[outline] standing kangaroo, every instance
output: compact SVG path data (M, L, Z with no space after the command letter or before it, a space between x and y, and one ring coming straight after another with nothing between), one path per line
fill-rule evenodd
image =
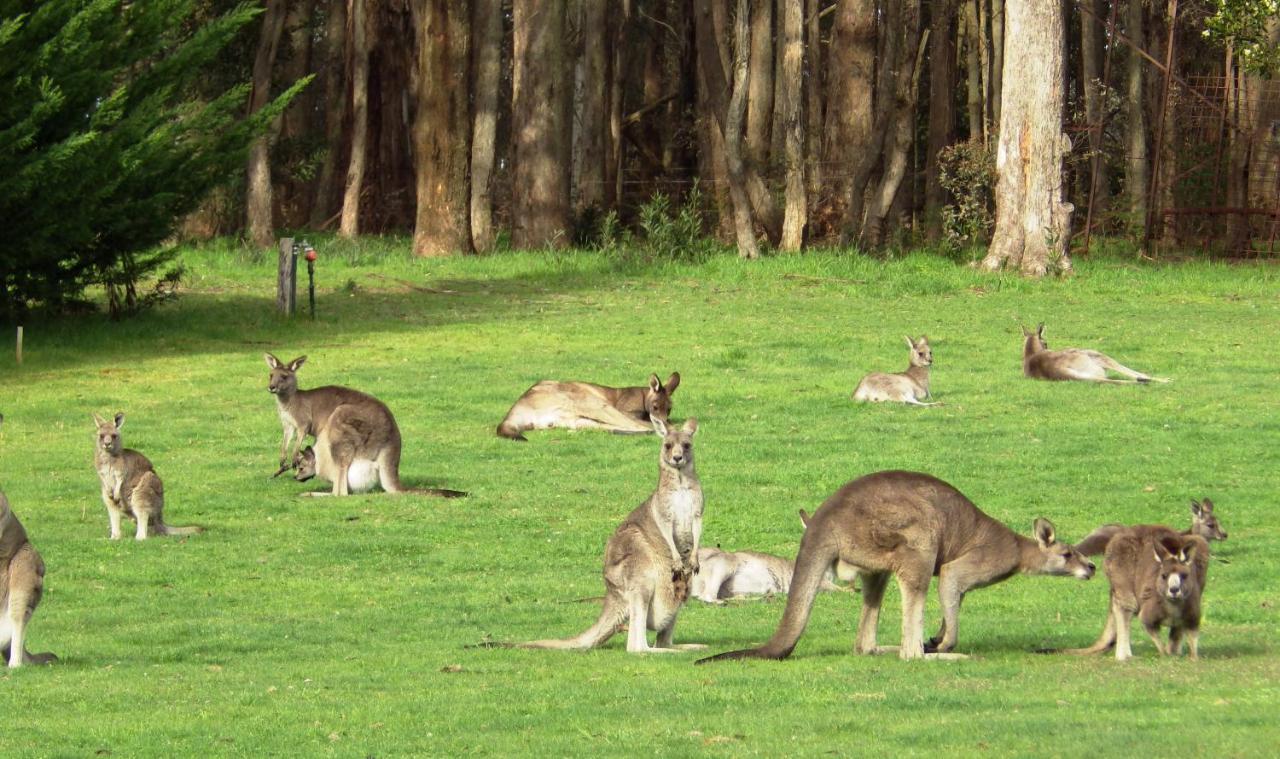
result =
M497 435L514 440L525 441L524 431L535 429L562 428L572 429L595 428L630 434L652 434L652 420L667 421L671 411L671 397L680 383L680 375L675 371L663 385L656 374L651 374L647 386L616 388L576 381L564 382L549 380L540 381L526 391L514 404L497 428Z
M578 636L566 639L539 640L516 645L523 648L562 649L591 649L611 639L623 621L628 621L627 651L633 653L665 652L706 647L694 644L673 645L673 634L678 612L688 596L690 578L699 572L698 551L702 527L703 498L700 482L695 471L692 439L697 430L697 420L689 418L680 429L670 428L661 420L654 419L654 429L663 437L657 490L623 520L606 545L604 560L605 601L597 622ZM656 647L649 647L645 629L657 631Z
M931 397L929 386L930 365L934 362L927 336L923 335L917 341L909 337L905 337L909 350L909 367L903 373L890 373L872 372L861 379L852 396L855 401L870 402L892 401L922 406L941 405L937 403L924 403L923 399Z
M985 514L953 486L927 474L886 470L851 481L827 499L808 522L796 561L796 571L781 622L771 639L761 647L729 652L702 660L754 658L783 659L790 655L804 630L824 574L839 562L855 567L861 579L863 606L855 648L856 653L871 654L894 650L875 645L880 606L890 576L896 576L902 597L902 644L897 648L900 658L963 658L951 652L956 643L959 606L966 592L999 582L1017 573L1071 575L1088 580L1096 568L1071 546L1056 541L1053 525L1044 518L1035 520L1035 539L1020 535ZM923 628L926 593L932 576L937 574L944 623L936 641L936 653L926 651Z
M51 653L30 654L25 648L25 630L42 597L45 566L39 554L31 543L22 525L13 512L4 493L0 491L0 650L7 658L8 667L15 668L25 663L42 664L56 661L57 657Z
M1190 506L1192 517L1191 526L1182 532L1183 536L1198 535L1207 541L1224 540L1228 539L1228 534L1222 527L1214 512L1214 504L1208 497L1201 502L1193 499ZM1075 546L1083 555L1092 556L1103 554L1111 538L1125 530L1164 531L1170 529L1164 526L1148 525L1127 526L1113 523L1101 526L1085 537Z
M1206 580L1209 555L1209 543L1198 535L1186 535L1164 528L1127 530L1113 537L1107 545L1104 565L1110 584L1110 607L1104 631L1092 646L1081 649L1066 649L1063 653L1082 655L1098 653L1114 647L1116 659L1122 661L1132 657L1130 630L1132 617L1136 614L1161 655L1178 655L1184 638L1188 641L1190 658L1198 659L1198 639L1201 614L1201 599ZM1170 629L1167 647L1159 638L1159 628L1163 625Z
M172 536L190 535L204 532L200 526L168 526L163 520L164 492L162 482L148 458L135 450L123 448L120 432L125 418L123 413L117 413L111 423L94 413L93 417L96 427L95 464L101 485L101 495L109 516L110 539L119 540L121 516L126 515L137 521L136 540L147 539L149 529L159 535Z
M1072 380L1126 384L1157 382L1169 382L1167 378L1152 377L1124 366L1107 355L1094 350L1071 348L1051 351L1043 337L1044 324L1040 323L1034 333L1023 327L1024 343L1023 367L1024 375L1030 378L1059 381ZM1111 379L1107 375L1108 370L1131 378L1126 380Z
M297 455L307 435L318 436L320 428L338 406L345 404L378 403L375 399L361 392L341 386L324 386L303 391L298 388L296 373L307 360L307 356L301 356L285 364L269 352L263 355L270 370L268 389L276 398L283 433L280 454L279 468L273 476L277 476L288 469Z

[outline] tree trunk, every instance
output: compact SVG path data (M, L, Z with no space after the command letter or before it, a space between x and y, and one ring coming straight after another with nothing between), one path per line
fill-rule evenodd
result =
M368 101L369 67L369 49L367 0L349 0L348 12L350 27L350 49L352 120L351 144L339 232L342 237L351 238L360 233L360 204L363 188L368 146L367 142L369 114Z
M582 12L581 105L578 138L579 172L577 179L577 209L580 214L590 209L601 211L605 208L605 157L607 133L606 110L609 87L607 49L608 4L603 0L586 0Z
M823 103L824 88L823 83L824 62L819 0L807 0L805 9L807 42L806 47L806 74L805 79L806 107L804 121L806 141L808 184L808 197L816 200L823 184L822 161L822 127L824 118Z
M1105 95L1101 81L1105 34L1097 19L1106 17L1105 0L1082 0L1095 15L1080 11L1081 29L1081 74L1085 105L1085 112L1089 127L1090 161L1089 173L1092 186L1087 188L1094 197L1093 203L1095 219L1105 214L1106 210L1109 181L1106 171L1107 165L1103 155L1103 137L1101 126L1104 117Z
M978 41L981 31L978 26L974 0L964 0L962 8L962 16L964 20L964 30L963 35L967 77L967 109L969 133L969 140L986 142L983 114L981 74ZM1049 3L1054 0L1041 0Z
M472 50L472 66L474 81L474 118L472 123L470 206L472 245L477 253L489 252L493 247L495 239L492 185L496 159L496 138L499 104L499 93L502 70L502 0L474 0L472 24L473 41Z
M1125 190L1128 200L1129 226L1132 235L1142 238L1147 212L1146 200L1149 184L1147 129L1144 78L1145 62L1138 53L1130 49L1127 56L1126 69L1125 126ZM1126 25L1125 32L1133 44L1145 46L1144 11L1142 2L1129 2L1126 7Z
M997 156L996 220L993 240L981 266L989 271L1012 268L1028 276L1042 276L1053 269L1069 273L1071 265L1067 250L1072 206L1063 200L1063 155L1070 149L1070 141L1062 132L1064 65L1064 28L1061 4L1039 0L1009 0L1006 7L1006 37L1004 83L1009 84L1009 97L1003 99Z
M939 153L955 141L955 119L954 96L956 70L955 63L955 0L933 0L931 9L930 44L930 77L927 152L925 164L925 221L927 238L931 240L940 239L942 232L942 209L948 198L940 182Z
M279 124L278 119L269 130L254 141L250 149L247 170L246 207L246 234L250 244L260 249L274 246L273 200L270 159L270 146ZM283 0L269 0L264 14L253 69L253 82L248 109L249 114L254 114L270 101L272 75L288 3Z
M343 151L343 141L344 121L347 110L345 51L346 42L347 0L328 0L326 11L326 22L323 53L325 133L325 153L316 185L310 213L310 226L317 229L329 221L332 205L334 180Z
M615 13L611 23L613 48L612 52L609 90L608 159L605 172L608 205L616 209L622 204L623 192L625 147L623 129L623 118L625 103L626 84L630 77L630 36L633 18L632 9L632 0L613 0Z
M768 165L771 125L774 115L773 0L751 0L750 23L750 58L748 82L745 149L745 157L760 171Z
M734 33L733 84L732 94L727 109L725 129L725 148L729 179L729 187L733 208L735 232L740 256L747 259L757 259L759 254L755 239L750 206L745 187L742 147L742 135L748 89L749 61L751 56L748 17L748 0L737 0L733 25Z
M833 215L847 218L847 207L852 196L861 194L862 186L854 190L853 168L860 156L878 152L878 146L873 150L873 109L876 75L876 17L874 0L839 0L835 12L829 49L828 80L829 84L824 141L823 160L830 174L828 185ZM861 224L860 212L855 223ZM870 170L869 165L861 181Z
M883 174L869 208L863 236L869 247L875 248L883 244L887 219L898 195L909 163L915 130L915 106L926 41L920 39L920 0L904 0L904 16L901 32L904 38L896 66L894 112L890 135L886 139Z
M992 36L992 43L991 98L992 128L997 130L1001 120L1002 86L1005 39L1004 29L1005 25L1005 14L1006 0L992 0L992 14L991 18Z
M284 33L289 42L288 57L283 69L283 81L290 85L308 75L315 67L313 59L313 36L312 20L317 0L297 0L291 3L284 25ZM285 140L294 144L305 144L313 133L312 120L315 109L317 83L314 82L297 95L283 115L281 134ZM308 217L312 198L309 190L310 181L299 178L295 172L290 172L289 178L283 183L281 197L277 204L280 211L279 221L285 228L296 228L304 226Z
M569 199L568 175L569 149L568 109L571 83L566 80L565 52L566 10L565 0L515 0L513 7L514 31L514 78L512 128L514 142L512 224L513 247L527 249L564 246L568 243Z
M780 33L784 39L781 70L783 127L785 132L786 183L784 220L779 248L785 251L798 251L802 247L807 214L806 191L804 177L804 141L802 116L804 40L803 5L797 0L784 3Z
M416 215L412 251L419 256L437 256L469 252L471 239L469 230L467 169L470 137L468 63L470 36L469 4L462 0L422 0L419 20L416 89L417 108L412 128L416 182Z

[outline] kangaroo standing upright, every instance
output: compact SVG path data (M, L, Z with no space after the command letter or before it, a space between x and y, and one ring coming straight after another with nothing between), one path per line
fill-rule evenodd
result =
M1208 497L1202 501L1191 500L1191 508L1192 519L1190 527L1182 532L1183 536L1198 535L1207 541L1226 540L1229 536L1214 513L1214 504ZM1083 555L1092 556L1103 554L1110 540L1116 535L1128 530L1163 532L1170 528L1160 525L1145 525L1129 526L1112 523L1095 529L1075 546Z
M790 655L803 632L824 575L839 562L857 569L861 581L863 606L854 650L867 655L893 649L876 647L878 613L889 578L896 575L902 598L902 642L897 652L902 660L929 656L954 658L959 607L966 592L1002 581L1017 573L1070 575L1089 580L1096 568L1071 546L1056 541L1053 525L1046 519L1036 519L1034 539L1018 535L980 510L953 486L927 474L899 471L873 473L848 483L826 500L811 518L802 539L784 614L773 637L759 648L728 652L704 660L752 658L783 659ZM926 654L923 626L926 595L932 575L939 576L938 590L943 614L943 626L936 639L936 653Z
M930 406L940 404L922 402L931 396L929 386L930 365L934 362L927 336L923 335L917 341L909 337L905 337L909 350L909 366L905 372L899 373L874 372L867 375L860 381L852 396L854 400L865 402L900 402L913 405Z
M25 650L25 630L42 597L45 566L39 554L31 543L24 528L13 512L4 493L0 491L0 654L6 657L9 668L16 668L25 663L42 664L56 661L57 657L51 653L31 654ZM0 426L4 416L0 413Z
M263 355L270 370L268 389L275 397L283 430L278 475L287 470L292 464L307 435L318 436L320 428L338 406L345 404L358 404L377 401L367 394L342 386L324 386L307 390L299 390L296 373L307 360L305 354L285 364L269 352Z
M135 450L123 448L120 432L125 418L123 413L117 413L111 423L95 413L93 417L96 427L95 466L100 479L102 499L108 511L111 540L118 540L121 536L120 526L122 514L136 520L136 540L147 539L150 529L159 535L172 536L190 535L202 532L203 528L196 526L179 527L167 525L163 519L164 493L163 484L148 458Z
M1040 323L1034 333L1023 327L1024 343L1023 368L1025 377L1057 381L1071 380L1125 384L1160 382L1170 382L1165 378L1153 377L1126 367L1103 353L1093 350L1073 348L1051 351L1043 337L1044 324ZM1111 379L1107 376L1108 370L1130 378L1126 380Z
M688 597L690 578L699 571L698 550L702 528L703 497L700 482L695 472L692 439L697 430L697 420L689 418L680 429L670 428L661 420L654 420L654 427L662 437L658 487L652 495L626 517L607 542L604 559L605 602L596 624L574 638L531 641L516 645L523 648L564 649L589 649L603 644L617 632L619 624L628 620L627 652L670 652L681 649L705 648L696 644L673 645L673 634L678 612ZM656 647L648 646L646 629L657 631Z
M663 385L656 374L651 375L646 386L615 388L577 381L563 382L551 380L540 381L526 391L511 408L497 428L497 435L513 440L526 441L523 432L534 429L563 428L571 429L594 428L629 434L648 434L653 431L652 420L666 421L671 411L671 397L680 383L680 375L675 371Z

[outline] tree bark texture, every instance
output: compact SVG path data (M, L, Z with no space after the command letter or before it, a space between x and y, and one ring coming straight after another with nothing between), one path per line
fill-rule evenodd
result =
M287 56L282 69L284 83L291 84L309 75L316 67L313 58L314 39L313 18L317 4L316 0L296 0L291 3L285 21L282 39L288 39ZM296 156L300 153L299 146L306 144L311 130L311 121L316 108L318 83L314 81L300 92L283 115L281 137L290 145L290 152ZM303 227L308 219L312 197L310 182L300 178L291 170L288 177L278 185L281 192L276 204L278 211L278 222L287 228Z
M352 238L360 233L360 203L363 190L368 148L367 142L369 113L368 85L369 81L369 49L367 0L349 0L348 10L350 50L349 61L350 70L352 123L350 155L344 193L339 233L343 237Z
M512 244L518 248L562 247L568 243L570 141L567 117L572 85L566 76L566 0L514 0L514 81L512 125L514 147L512 221Z
M1039 0L1011 0L1007 3L1004 83L1010 86L1003 100L997 154L996 220L993 240L981 266L990 271L1009 268L1030 276L1042 276L1052 270L1070 272L1071 264L1067 251L1072 206L1064 201L1062 161L1071 144L1062 132L1064 52L1063 10L1059 3Z
M804 170L804 142L802 114L804 46L804 28L803 7L799 0L783 3L780 33L784 39L781 70L782 95L781 107L786 169L785 205L784 219L779 249L786 251L799 251L802 245L807 217L807 203Z
M759 171L768 165L771 127L774 116L774 81L773 0L751 0L750 21L750 58L748 80L745 150L745 156Z
M279 125L278 120L267 133L262 135L251 145L247 168L246 205L246 232L249 243L260 249L274 246L273 199L270 158L271 144ZM257 112L270 101L272 76L287 9L286 0L269 0L264 14L253 69L253 82L248 109L249 115Z
M871 154L874 133L873 110L876 76L876 29L874 0L839 0L835 11L828 54L829 59L828 80L829 86L823 152L823 160L828 177L827 185L833 216L846 217L846 209L853 194L861 194L862 186L854 190L854 166L861 156ZM856 223L861 223L860 213Z
M492 190L496 158L496 140L499 111L499 95L502 66L503 31L502 26L502 0L475 0L473 7L472 30L474 42L472 56L474 111L472 127L470 179L470 214L472 246L477 253L490 252L495 242L493 195Z
M609 85L607 33L608 15L608 3L603 0L588 0L584 3L581 19L583 49L581 59L581 102L580 117L576 126L579 170L577 178L577 208L580 213L590 208L601 212L605 205L605 179L606 145L608 133L607 110Z
M991 73L992 129L998 129L1001 119L1003 66L1005 41L1005 18L1006 0L992 0L991 26L992 30L992 66Z
M1144 74L1145 60L1130 48L1127 52L1125 79L1125 191L1128 201L1129 225L1131 231L1141 237L1147 214L1147 195L1149 188L1149 159L1145 97ZM1131 2L1126 5L1125 32L1133 44L1146 46L1143 2Z
M920 0L905 0L904 16L901 32L905 40L900 47L899 60L895 62L895 101L890 133L886 138L883 169L880 182L872 198L862 236L868 247L875 248L884 244L885 224L901 188L909 163L915 130L915 105L926 40L922 40L919 26L920 16Z
M1104 118L1105 94L1101 81L1105 40L1105 29L1097 19L1106 17L1107 12L1104 0L1081 0L1093 11L1093 15L1082 11L1079 15L1081 24L1081 75L1086 117L1089 127L1089 145L1090 153L1089 174L1092 187L1086 187L1094 196L1094 208L1095 218L1105 214L1109 187L1106 162L1103 155L1102 123Z
M956 70L955 63L955 0L933 0L931 10L929 49L930 88L928 99L928 123L927 152L925 164L925 223L928 240L938 240L942 233L942 210L948 199L940 181L939 153L955 141L955 119L954 96Z
M743 164L743 131L748 91L749 63L751 52L748 18L749 14L748 0L737 0L734 22L733 90L727 109L725 129L725 148L729 179L729 187L733 208L735 232L740 256L749 259L758 258L759 254L755 239L750 203L745 188L745 172Z
M805 12L806 24L806 38L805 109L804 124L806 143L809 207L812 208L822 186L824 177L821 160L824 113L824 81L825 61L819 0L806 0Z
M325 150L310 210L310 227L319 228L329 221L332 207L334 181L344 150L343 140L344 124L347 109L345 56L347 13L347 0L329 0L326 9L326 31L321 54L324 68L323 96L324 100Z
M967 78L967 110L969 133L969 139L986 143L984 113L982 94L982 74L980 66L979 39L981 32L978 23L974 0L964 0L962 8L962 16L964 20L963 38Z

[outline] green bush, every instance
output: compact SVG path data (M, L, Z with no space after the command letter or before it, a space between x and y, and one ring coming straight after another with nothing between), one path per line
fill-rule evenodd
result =
M942 213L944 251L954 258L961 257L976 246L986 244L994 224L994 190L996 178L994 156L989 148L976 141L967 141L948 146L939 153L940 182L956 202L944 207Z

